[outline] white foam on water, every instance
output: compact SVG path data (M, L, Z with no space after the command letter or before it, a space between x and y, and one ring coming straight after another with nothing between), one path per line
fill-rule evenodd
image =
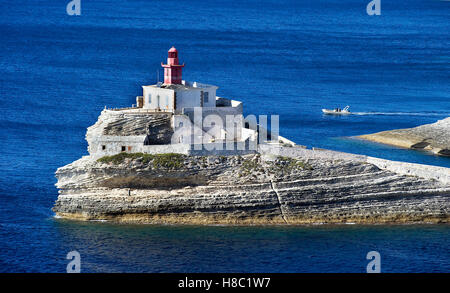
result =
M439 116L446 117L450 116L450 113L437 113L417 112L350 112L350 114L355 115L375 115L394 116L426 116L424 117L431 116Z

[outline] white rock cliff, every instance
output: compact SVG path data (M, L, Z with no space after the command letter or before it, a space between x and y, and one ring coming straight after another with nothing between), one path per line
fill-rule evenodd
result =
M298 147L278 148L266 145L260 147L257 154L220 156L192 156L180 154L158 154L124 153L102 158L87 156L57 170L59 196L53 209L57 215L66 218L85 220L96 220L101 219L121 222L144 223L221 224L283 224L338 223L354 222L359 223L449 223L450 169L398 162L323 150L309 150ZM127 117L108 117L109 121L98 121L89 133L111 131L118 135L122 127L135 130L137 135L145 134L148 128L136 125L137 120L127 121Z

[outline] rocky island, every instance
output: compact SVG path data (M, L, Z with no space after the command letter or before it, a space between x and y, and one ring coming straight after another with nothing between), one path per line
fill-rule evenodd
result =
M241 156L189 156L177 154L148 155L144 154L120 154L95 160L88 156L57 170L57 175L60 194L53 209L57 215L67 218L87 220L110 220L122 222L157 223L220 224L298 224L321 223L376 223L449 222L449 210L450 183L408 175L402 175L392 171L382 169L359 158L340 158L337 153L335 158L321 158L333 154L321 151L314 157L314 150L294 157L274 156L267 154L253 154ZM435 167L437 172L442 171Z
M177 49L171 48L167 64L161 64L165 68L164 83L143 87L143 96L136 97L136 105L129 108L103 110L96 123L89 128L86 135L89 155L58 169L56 173L59 195L53 209L58 217L82 220L105 220L130 223L224 224L270 224L361 223L449 223L450 169L439 167L393 161L320 149L305 149L267 129L262 118L258 123L251 117L242 118L242 102L216 97L216 86L182 80Z
M359 138L381 143L412 149L429 151L434 154L444 156L450 156L450 117L431 124L422 125L414 128L392 130L359 136Z

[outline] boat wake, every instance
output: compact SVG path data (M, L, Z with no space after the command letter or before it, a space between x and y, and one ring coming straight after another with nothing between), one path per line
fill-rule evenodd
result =
M436 116L449 117L450 113L446 113L426 112L352 112L349 114L356 115L371 115L390 116Z

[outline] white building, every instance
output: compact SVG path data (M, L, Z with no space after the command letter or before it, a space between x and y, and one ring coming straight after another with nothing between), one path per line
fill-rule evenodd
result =
M140 108L155 112L169 112L173 113L173 126L176 131L181 127L186 127L189 122L193 123L202 130L203 142L210 140L213 141L223 140L242 141L243 113L242 103L218 97L216 95L217 86L182 80L182 68L185 65L179 65L178 52L173 46L168 52L167 64L161 64L164 69L164 83L152 85L143 86L143 96L137 97L137 104ZM193 141L194 137L190 137L186 131L183 135L178 135L177 139L179 143ZM227 114L229 117L233 116L234 127L227 131L226 129ZM202 119L195 119L195 113L201 113Z
M158 111L170 111L178 114L181 113L184 108L202 107L216 107L216 94L217 86L208 85L195 82L192 83L182 80L180 84L162 84L143 86L143 108Z
M169 50L167 64L162 64L164 71L164 83L143 86L143 95L136 98L136 107L117 109L105 109L95 124L88 128L86 136L90 155L97 156L113 155L122 152L140 152L152 154L165 153L177 153L201 155L206 154L243 154L256 152L256 146L262 142L266 142L266 137L258 137L256 119L246 121L247 129L244 124L243 107L241 102L223 98L216 96L217 86L182 80L182 70L184 64L180 65L177 50L173 47ZM295 144L279 136L275 143Z

